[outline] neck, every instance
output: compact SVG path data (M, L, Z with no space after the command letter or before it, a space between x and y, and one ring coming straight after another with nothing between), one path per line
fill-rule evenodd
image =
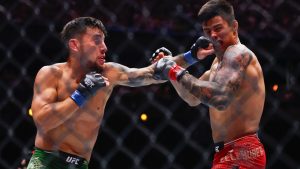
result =
M75 57L77 56L69 56L67 63L71 69L71 76L76 79L79 80L88 72L87 68L82 66L80 63L80 61Z
M234 45L239 44L240 44L240 42L239 38L236 38L235 43Z

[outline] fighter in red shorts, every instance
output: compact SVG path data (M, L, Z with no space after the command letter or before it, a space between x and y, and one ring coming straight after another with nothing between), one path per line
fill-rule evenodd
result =
M203 30L205 37L200 37L188 52L174 57L171 59L166 57L158 60L155 68L156 78L163 80L170 80L180 97L186 101L190 106L196 106L202 103L209 106L210 119L213 139L216 145L215 148L216 151L213 162L212 169L230 169L234 168L245 169L265 169L266 159L264 148L256 134L259 129L259 123L262 115L265 99L265 87L262 69L256 56L253 52L240 42L238 35L238 23L235 18L233 8L231 4L224 0L210 0L201 8L198 14ZM211 66L210 70L206 71L200 78L196 78L188 73L185 68L194 63L213 54L216 56ZM159 59L161 54L157 54Z

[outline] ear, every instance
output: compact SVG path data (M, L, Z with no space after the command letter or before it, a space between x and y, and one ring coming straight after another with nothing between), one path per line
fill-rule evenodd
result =
M78 40L76 39L70 39L68 43L69 49L70 49L77 52L79 49L80 44Z
M238 31L238 22L239 21L235 20L233 22L233 30L236 34Z

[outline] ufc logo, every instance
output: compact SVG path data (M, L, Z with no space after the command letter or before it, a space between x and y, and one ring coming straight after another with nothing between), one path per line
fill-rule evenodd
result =
M84 79L84 83L89 87L91 88L92 87L95 85L92 80L88 79Z
M77 158L68 156L66 160L66 162L73 164L78 165L79 159Z

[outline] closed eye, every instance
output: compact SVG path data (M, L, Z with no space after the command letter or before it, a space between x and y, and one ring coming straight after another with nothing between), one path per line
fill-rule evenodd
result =
M222 26L218 26L214 28L215 33L216 32L220 32L221 31L223 27Z

